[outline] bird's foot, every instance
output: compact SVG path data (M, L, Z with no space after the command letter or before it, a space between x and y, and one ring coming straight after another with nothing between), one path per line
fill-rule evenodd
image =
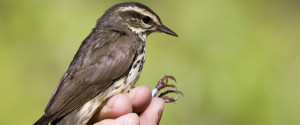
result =
M174 102L178 99L179 95L179 94L183 95L183 93L177 90L177 89L175 85L173 84L168 84L168 79L174 80L176 82L175 78L173 76L169 76L165 75L161 80L159 80L156 86L152 91L152 97L155 97L161 89L168 87L175 88L176 90L168 90L164 92L161 93L158 97L163 99L166 103L173 102ZM165 96L170 93L175 93L177 94L176 98L171 97L169 96Z
M158 97L163 99L165 102L165 103L174 102L179 98L179 94L183 95L184 94L180 91L176 90L168 90L164 92L159 95ZM171 96L167 96L165 95L169 93L176 93L177 94L176 98L170 97Z

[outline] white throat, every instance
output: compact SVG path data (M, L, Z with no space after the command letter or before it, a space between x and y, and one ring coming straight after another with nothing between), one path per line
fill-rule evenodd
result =
M138 35L143 41L144 43L146 40L147 35L146 34L138 33Z

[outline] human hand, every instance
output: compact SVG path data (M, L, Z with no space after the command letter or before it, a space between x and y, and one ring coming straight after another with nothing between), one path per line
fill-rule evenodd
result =
M152 98L150 88L146 86L141 86L134 88L131 92L129 96L124 94L121 94L114 96L110 99L108 101L103 107L102 110L97 112L93 118L97 121L100 121L94 124L96 125L121 125L119 124L126 125L155 125L159 123L161 118L164 106L164 101L160 98Z

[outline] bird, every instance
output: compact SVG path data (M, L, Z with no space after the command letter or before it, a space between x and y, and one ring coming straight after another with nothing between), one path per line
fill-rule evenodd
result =
M179 36L164 25L162 23L158 15L155 13L147 6L137 2L127 2L114 5L105 11L105 13L97 20L95 28L93 28L90 34L83 41L68 68L61 78L50 99L44 111L44 115L33 125L62 124L82 125L89 124L93 124L92 116L106 103L109 98L117 94L124 93L129 93L134 86L139 77L145 61L146 47L146 37L153 32L159 32L168 34L177 37ZM175 80L174 76L165 76L158 84L156 89L152 90L155 96L159 90L165 87L176 87L173 85L167 84L167 80L170 79ZM167 102L171 102L177 100L173 98L164 95L168 93L182 93L176 90L171 90L161 94L159 97L162 97Z

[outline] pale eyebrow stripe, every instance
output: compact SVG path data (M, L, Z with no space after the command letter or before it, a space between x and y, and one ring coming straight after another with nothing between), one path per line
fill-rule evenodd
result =
M160 21L156 18L156 16L149 12L144 9L139 8L135 6L129 6L127 7L121 7L116 11L126 11L130 10L135 11L144 15L148 16L157 24L161 25Z

